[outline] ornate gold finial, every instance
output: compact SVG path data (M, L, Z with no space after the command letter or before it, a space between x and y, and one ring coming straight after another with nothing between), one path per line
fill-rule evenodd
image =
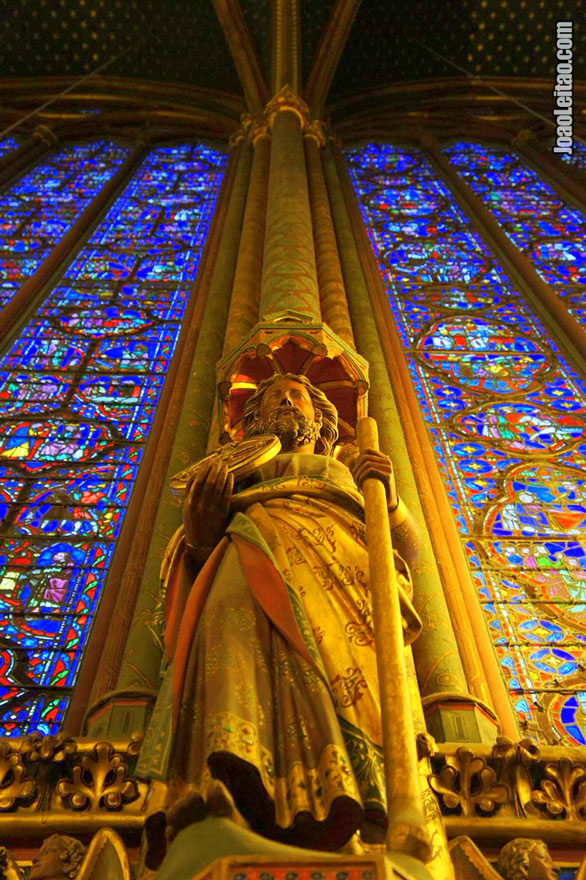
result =
M296 114L299 118L302 129L304 129L309 118L309 108L305 102L289 85L285 85L267 104L264 111L266 120L271 128L277 114L282 111L287 110Z

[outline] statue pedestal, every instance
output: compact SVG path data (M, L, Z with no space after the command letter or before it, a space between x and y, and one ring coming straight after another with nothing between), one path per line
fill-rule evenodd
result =
M200 822L194 823L181 831L170 846L163 862L155 876L156 880L396 880L432 880L431 875L423 864L412 858L398 854L378 854L350 855L307 850L270 841L224 818L209 816Z

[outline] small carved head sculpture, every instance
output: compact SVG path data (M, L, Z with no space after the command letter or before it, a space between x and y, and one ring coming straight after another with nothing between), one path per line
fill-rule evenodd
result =
M82 843L73 837L55 834L45 840L33 862L33 866L29 875L29 880L69 880L76 877L84 857L86 849Z
M274 384L286 385L291 383L303 386L307 391L313 405L315 422L309 421L299 412L299 439L316 439L315 454L331 455L334 444L338 437L338 414L336 408L322 391L311 383L305 376L289 373L283 375L275 374L261 381L246 403L243 416L244 434L246 438L261 434L278 433L278 429L272 421L263 419L261 409L265 394Z
M521 838L516 838L505 845L500 852L497 864L498 870L506 880L557 880L557 872L546 845L540 840Z

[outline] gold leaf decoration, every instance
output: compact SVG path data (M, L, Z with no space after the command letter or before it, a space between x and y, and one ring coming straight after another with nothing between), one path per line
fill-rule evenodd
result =
M532 792L532 800L546 809L549 814L556 817L561 816L570 820L586 820L586 765L578 764L563 756L558 762L547 764L545 768L545 778L541 781L540 788Z
M36 783L27 774L20 755L12 749L9 743L0 741L0 811L4 812L12 809L18 804L31 803L36 793Z
M478 808L484 814L494 813L498 805L506 803L512 797L508 786L497 781L497 775L484 758L476 756L467 748L459 748L456 753L437 775L431 776L429 781L433 790L441 796L446 807L450 809L459 809L464 816L476 816Z
M57 792L65 808L77 811L104 809L112 811L121 809L123 805L135 799L138 795L138 787L136 781L128 777L128 771L121 755L117 753L109 743L101 742L96 745L91 753L83 755L80 761L73 766L70 779L61 779L57 785Z

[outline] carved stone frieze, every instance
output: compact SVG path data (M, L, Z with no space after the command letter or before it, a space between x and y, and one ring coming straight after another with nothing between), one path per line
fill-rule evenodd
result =
M488 764L484 758L475 756L469 748L460 748L446 762L437 775L430 776L430 786L441 798L448 809L459 809L464 816L493 815L499 806L510 800L511 794L509 787L498 781L498 774Z
M562 757L557 763L549 763L545 765L544 777L541 781L538 789L532 790L532 799L534 803L544 807L548 814L554 817L560 816L573 821L581 820L586 821L586 764L576 764L567 758Z
M128 767L123 758L109 743L99 742L90 754L84 754L73 763L70 776L59 780L56 790L60 800L59 805L65 809L80 810L93 809L118 810L124 805L138 799L138 787L136 781L128 776Z
M30 803L34 798L37 792L37 787L35 782L29 775L20 755L10 747L9 741L0 741L0 812L5 812L13 810L24 804Z
M442 810L446 816L453 816L481 818L487 816L504 820L551 821L559 831L561 822L581 828L586 834L586 756L581 750L561 747L539 747L529 737L515 743L505 737L499 737L493 747L477 745L472 749L439 743L437 753L431 756L432 773L429 783L438 796Z
M136 735L125 741L113 743L71 737L66 734L47 736L33 734L24 738L0 739L0 823L3 815L16 814L22 817L63 816L68 813L89 815L119 812L137 815L141 813L149 787L135 778L134 770L142 742L142 735Z

